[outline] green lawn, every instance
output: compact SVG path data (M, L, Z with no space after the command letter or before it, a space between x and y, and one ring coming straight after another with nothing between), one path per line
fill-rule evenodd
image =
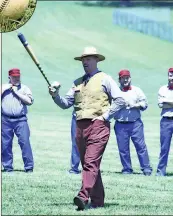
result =
M50 81L58 80L62 83L61 94L64 95L70 87L73 81L83 73L80 62L74 61L74 57L82 53L84 46L92 45L97 47L100 52L106 56L106 61L100 63L99 68L109 74L117 80L119 69L128 68L132 74L133 84L142 88L148 98L149 104L148 110L143 113L143 119L145 126L145 135L151 162L154 170L151 177L142 176L134 147L131 144L131 152L133 167L136 174L128 176L120 175L121 166L113 129L113 120L110 139L104 155L101 167L106 196L105 203L105 208L80 212L76 211L72 203L73 198L77 193L81 185L81 175L71 175L67 172L70 167L70 154L71 148L70 133L71 109L63 111L54 104L48 93L47 84L19 41L15 32L2 35L2 82L7 82L7 70L12 67L20 67L22 72L22 81L32 89L35 101L29 110L29 121L31 132L31 140L35 162L34 174L26 174L22 172L23 168L20 149L15 139L13 151L14 155L14 167L16 171L10 174L2 172L2 215L114 215L171 215L173 211L173 172L172 168L173 160L173 146L171 146L168 168L167 167L168 177L160 178L155 176L159 152L159 131L160 111L157 105L157 93L160 86L167 83L167 69L173 66L173 60L172 56L173 44L156 38L124 29L113 25L112 18L113 8L86 7L70 2L38 2L35 12L27 24L20 29L31 45Z
M171 11L171 23L173 26L173 8Z

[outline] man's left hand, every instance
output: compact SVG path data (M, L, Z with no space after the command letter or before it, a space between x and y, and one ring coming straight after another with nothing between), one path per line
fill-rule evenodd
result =
M140 104L138 103L128 103L127 109L134 108L140 108Z
M12 86L11 90L14 92L17 92L17 86Z
M104 116L100 116L93 118L92 121L99 120L104 121L106 120L102 117Z

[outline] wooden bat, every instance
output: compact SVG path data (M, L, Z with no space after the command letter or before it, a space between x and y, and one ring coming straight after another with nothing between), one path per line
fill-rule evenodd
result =
M32 59L38 68L41 73L45 79L49 86L51 86L51 85L46 76L44 73L43 69L41 68L40 64L33 51L31 47L28 43L23 34L22 33L18 33L18 37L25 48Z

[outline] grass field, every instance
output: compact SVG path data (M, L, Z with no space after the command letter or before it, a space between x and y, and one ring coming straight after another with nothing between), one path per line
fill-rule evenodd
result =
M2 35L2 83L7 82L7 72L9 68L16 67L22 68L22 81L32 89L35 101L29 110L29 123L31 131L31 141L35 162L35 168L32 174L23 173L23 166L20 149L15 138L13 151L14 155L14 173L2 173L2 215L169 215L173 214L173 144L171 148L167 170L168 176L161 178L155 176L159 152L159 131L160 111L157 105L157 93L160 86L167 83L167 69L173 66L173 60L172 56L173 44L153 37L123 29L112 24L112 8L85 7L71 2L43 2L39 1L35 12L27 24L20 29L31 45L50 81L58 80L62 83L61 94L65 94L71 86L72 82L83 73L80 62L74 61L74 57L82 53L84 46L92 45L97 47L101 54L106 55L106 61L99 64L99 68L109 74L117 81L117 74L121 68L127 68L131 71L133 84L142 88L148 98L149 104L149 109L142 114L145 127L145 135L154 175L148 177L142 176L134 147L131 144L131 152L133 167L135 174L126 176L120 174L121 166L113 129L113 120L110 139L101 164L102 175L106 193L105 208L80 212L76 211L72 203L73 198L77 193L81 185L81 175L69 175L71 146L70 135L70 125L72 109L62 110L55 105L48 93L47 84L19 41L15 32Z

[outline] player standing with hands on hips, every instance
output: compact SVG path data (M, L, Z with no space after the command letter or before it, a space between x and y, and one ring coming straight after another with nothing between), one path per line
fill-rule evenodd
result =
M30 132L29 127L27 121L27 106L32 105L33 103L33 99L32 94L29 88L21 83L20 76L20 71L18 68L14 68L9 71L9 84L3 84L2 87L1 101L2 127L1 131L2 137L2 166L4 167L4 171L9 172L13 171L13 160L12 145L14 134L18 137L18 142L20 146L22 153L22 157L23 159L25 172L33 172L34 164L32 151L29 138L30 136Z
M131 85L131 76L129 70L121 70L119 73L119 78L120 88L122 92L123 96L127 102L127 106L116 113L114 118L116 120L114 128L118 146L121 162L123 167L122 172L124 174L132 174L133 170L131 162L130 151L129 144L130 146L130 138L131 138L135 146L138 157L140 164L141 169L144 175L151 175L152 169L150 165L148 153L144 138L144 130L143 123L141 120L141 111L146 110L148 106L146 98L144 94L140 88Z
M165 176L166 174L166 169L168 161L168 157L170 149L171 141L173 133L173 68L170 68L168 71L168 85L165 85L160 88L158 94L158 105L162 110L161 114L162 118L160 122L160 141L161 149L160 153L159 162L157 169L157 176Z
M78 195L74 199L74 203L78 208L78 210L84 210L90 197L91 201L91 208L102 207L104 206L104 200L105 194L101 176L100 167L101 160L110 135L110 124L109 120L113 117L118 110L125 106L125 102L123 98L120 90L114 80L109 76L103 72L98 70L97 63L106 59L103 55L97 53L96 47L86 47L82 55L73 59L81 61L85 72L83 76L75 80L71 88L64 98L59 95L59 90L60 84L58 83L49 88L49 93L51 94L54 101L57 105L63 109L66 109L74 105L74 109L76 113L77 126L76 131L76 142L79 150L81 162L83 168L82 175L82 185ZM56 87L56 92L53 91L53 87Z

